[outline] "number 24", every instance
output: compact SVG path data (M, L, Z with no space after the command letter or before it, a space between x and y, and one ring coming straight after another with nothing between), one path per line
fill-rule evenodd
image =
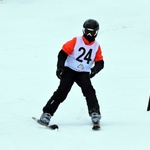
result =
M78 51L82 51L82 53L76 58L77 61L79 61L79 62L83 62L83 59L87 61L87 64L89 64L90 61L91 61L92 59L91 59L91 55L92 55L92 49L89 50L88 53L85 55L86 52L86 49L84 47L80 47ZM82 56L84 56L84 58L83 59L81 59ZM84 55L85 55L85 56Z

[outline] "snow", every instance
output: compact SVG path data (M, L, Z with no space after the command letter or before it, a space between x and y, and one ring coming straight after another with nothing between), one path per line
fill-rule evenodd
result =
M149 68L150 60L149 58L150 54L150 22L148 18L150 13L149 4L149 0L113 0L111 1L107 0L103 1L97 0L50 0L0 0L0 97L0 125L1 129L0 134L0 148L4 150L32 150L30 149L41 150L47 149L56 150L84 150L98 149L105 150L149 150L150 128L150 114L146 111L149 95L150 72ZM54 117L52 118L51 123L57 123L60 128L58 131L51 131L37 124L32 120L32 116L39 117L42 112L42 108L58 86L59 82L55 74L57 58L57 55L63 43L75 36L82 35L82 23L89 18L97 19L100 23L101 28L97 39L100 43L102 48L105 62L105 67L97 76L92 79L93 84L97 92L102 114L101 126L101 130L97 132L91 130L91 126L90 119L87 112L87 106L79 88L75 83L65 102L61 104Z

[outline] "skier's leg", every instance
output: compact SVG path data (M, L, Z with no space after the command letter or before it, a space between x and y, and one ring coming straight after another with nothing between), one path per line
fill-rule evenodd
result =
M89 73L85 72L83 73L79 73L76 79L76 83L81 87L83 95L86 97L87 107L88 105L88 110L90 117L93 113L97 113L98 115L102 114L100 112L100 107L97 99L95 90L92 85L91 82L90 78L89 77Z
M65 70L63 74L62 79L60 81L60 85L59 85L57 90L54 92L52 96L47 103L43 109L44 114L45 112L51 114L52 117L53 115L57 109L61 102L63 102L66 98L74 82L74 71L68 68L65 68Z

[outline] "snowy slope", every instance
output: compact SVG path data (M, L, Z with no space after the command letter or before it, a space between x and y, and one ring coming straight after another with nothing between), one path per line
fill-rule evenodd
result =
M98 0L42 0L1 0L0 3L0 119L0 148L4 150L32 150L30 149L41 150L47 149L56 150L93 150L149 150L150 128L150 113L146 111L149 96L150 72L149 68L150 60L149 58L150 54L150 39L149 0L121 0L104 1ZM88 116L85 100L76 84L74 85L65 102L59 108L51 122L59 124L59 131L50 131L35 123L31 118L33 116L39 117L42 112L42 108L52 94L57 88L59 81L55 75L57 55L63 43L75 36L82 35L82 23L89 18L96 18L100 23L101 29L97 38L101 45L105 61L105 69L100 72L92 81L97 93L100 102L102 115L101 125L102 127L101 131L95 132L91 130L90 118Z

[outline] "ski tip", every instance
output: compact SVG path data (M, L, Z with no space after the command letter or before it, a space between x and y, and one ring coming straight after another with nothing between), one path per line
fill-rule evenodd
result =
M38 119L36 117L32 117L33 120L37 121Z
M54 124L52 125L50 125L50 127L52 130L56 130L57 129L58 130L59 129L58 125Z

